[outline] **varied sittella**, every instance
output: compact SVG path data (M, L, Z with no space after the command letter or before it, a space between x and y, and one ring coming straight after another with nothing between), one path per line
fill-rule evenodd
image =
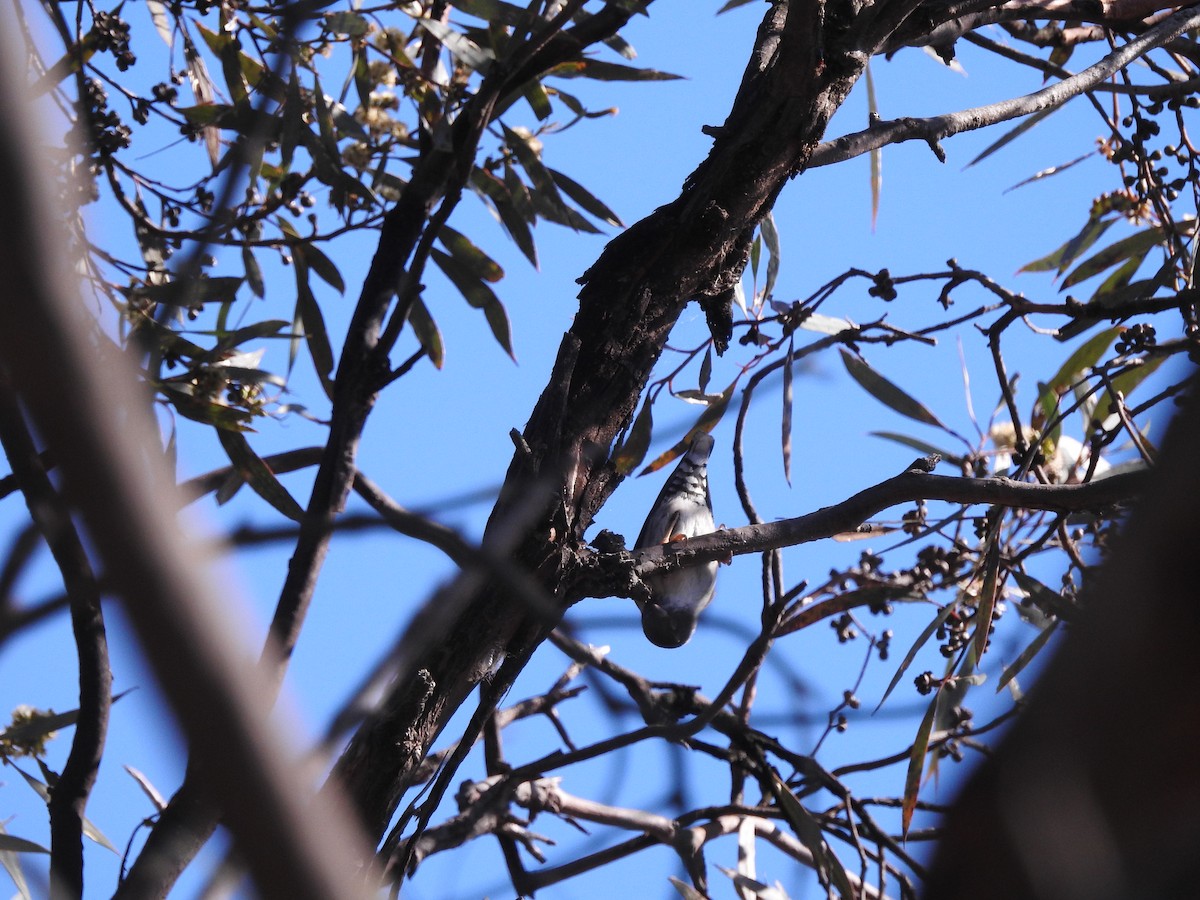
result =
M707 476L707 463L715 442L711 435L700 431L693 438L689 448L663 487L650 511L638 537L634 549L644 549L714 532L715 528ZM716 561L648 576L646 580L651 592L650 601L640 605L643 631L652 643L665 648L677 648L688 642L695 631L700 613L710 602L714 593L718 565Z

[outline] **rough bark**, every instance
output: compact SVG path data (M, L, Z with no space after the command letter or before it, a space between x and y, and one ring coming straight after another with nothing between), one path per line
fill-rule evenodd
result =
M536 479L551 477L560 488L553 508L521 536L513 556L554 595L561 583L569 552L621 479L607 457L613 441L631 419L640 394L683 307L692 299L711 301L724 295L740 275L752 230L770 210L785 182L801 169L835 111L861 73L866 58L849 39L836 43L821 2L806 0L772 5L759 31L757 49L727 121L717 134L711 153L686 182L680 196L615 238L581 280L580 307L552 376L522 434L529 449L515 455L484 541L492 538ZM552 623L531 612L524 598L490 587L475 597L442 640L430 646L414 668L415 676L397 685L381 709L354 737L334 770L357 804L368 832L381 837L421 760L453 712L503 658L521 659L542 640Z

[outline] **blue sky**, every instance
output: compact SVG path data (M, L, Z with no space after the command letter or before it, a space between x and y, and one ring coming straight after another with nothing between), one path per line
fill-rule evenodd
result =
M1048 276L1014 274L1021 265L1049 252L1079 230L1093 195L1116 186L1115 175L1098 156L1051 180L1004 193L1032 173L1093 150L1100 123L1081 102L1058 113L995 157L963 169L1000 131L947 140L947 164L918 142L885 149L881 211L872 230L867 158L803 174L786 188L774 212L784 246L776 298L800 299L851 266L904 274L940 269L951 256L1033 296L1054 293ZM543 222L536 231L542 268L534 272L479 203L469 197L451 222L502 264L508 274L497 290L512 319L517 366L494 342L481 315L436 278L425 295L448 344L444 370L422 364L383 395L362 443L361 469L406 507L433 510L436 518L478 538L491 504L438 508L446 498L499 485L512 454L509 429L521 427L546 380L559 340L575 312L576 281L610 237L581 235ZM630 224L671 199L711 144L699 128L724 121L757 25L758 4L716 18L716 1L662 0L623 33L639 52L638 64L684 75L686 80L638 85L568 83L592 107L617 106L619 113L546 139L546 162L579 180ZM436 551L381 532L335 541L290 672L281 713L296 729L300 752L451 567ZM863 393L830 355L796 375L792 487L783 478L779 447L779 382L763 388L750 414L750 488L767 520L811 512L903 470L915 452L867 435L872 430L902 431L955 449L947 437L897 416ZM631 601L584 600L567 617L585 640L610 645L615 659L653 679L694 684L713 696L739 660L747 639L721 623L755 628L760 603L758 559L745 557L722 569L716 599L693 642L678 651L659 650L643 640ZM90 816L119 848L151 807L120 766L136 766L167 795L177 786L185 759L116 604L109 604L116 690L137 689L118 703ZM882 116L925 115L986 103L1039 88L1035 74L996 62L964 44L960 75L915 49L872 64ZM769 673L760 687L761 712L801 713L818 723L855 681L867 650L863 639L840 646L825 623L782 640L778 648L804 686ZM77 705L67 620L61 616L7 644L0 655L0 711L22 703L64 711ZM819 757L827 766L902 751L915 731L916 719L868 715L930 611L924 607L865 624L896 632L890 662L871 664L859 692L864 704L847 733L828 738ZM933 347L865 348L871 363L971 440L958 344L952 336ZM245 623L247 654L255 654L286 570L286 544L241 553L218 568ZM652 746L615 763L606 760L564 771L564 789L611 802L645 803L670 769L671 749ZM421 898L505 895L502 864L494 842L485 840L459 853L432 858L405 894ZM669 852L657 849L590 878L548 890L539 897L611 897L611 885L632 877L644 881L647 896L671 896ZM371 236L329 248L349 287L346 298L314 280L332 334L340 335L374 247ZM44 810L14 772L0 774L0 816L13 834L45 841ZM634 535L665 474L626 481L594 526ZM785 579L820 581L831 568L854 560L867 545L823 542L785 552ZM1067 352L1045 338L1011 343L1010 370L1023 373L1022 408L1032 406L1036 381L1052 375ZM207 533L247 523L278 523L278 518L246 489L221 509L206 498L188 514ZM732 487L731 417L719 427L710 477L718 523L745 524ZM960 332L977 414L985 420L999 398L982 336L970 327ZM260 454L324 442L322 427L295 416L280 423L265 422L250 440ZM225 458L211 434L183 424L179 472L185 477L220 466ZM657 406L651 457L672 444L700 410L664 397ZM558 744L548 724L533 721L513 727L505 748L515 762L537 757ZM887 308L893 325L918 327L936 320L935 289L915 288ZM514 687L510 701L546 690L567 662L546 646ZM863 286L838 293L822 312L868 322L882 311ZM781 879L794 897L814 896L815 881L768 854L761 863L764 880ZM88 852L89 896L106 895L116 880L116 858L105 850ZM607 734L614 724L567 704L562 717L578 743ZM865 127L868 112L861 84L831 124L827 138ZM930 645L884 710L919 710L910 675L942 664ZM20 583L17 596L35 600L60 589L44 561ZM703 314L691 304L672 338L673 346L694 346L705 338ZM302 365L291 380L294 399L323 415L323 397ZM902 765L852 784L857 790L897 794L904 778ZM697 795L721 795L720 773L690 759ZM997 647L989 672L1010 660L1035 633L1027 627ZM268 284L267 301L290 311L290 273L278 272ZM0 535L11 537L23 519L19 497L0 505ZM736 865L736 844L728 838L709 849L710 869ZM125 229L125 222L100 205L89 212L94 229ZM729 383L741 349L735 344L713 375L714 386ZM971 692L978 723L992 707L993 682ZM802 749L813 746L820 725L780 733ZM160 153L164 166L200 156L194 144ZM310 472L283 477L295 496L306 500ZM153 40L140 5L125 14ZM282 349L270 348L264 367L283 370ZM63 734L49 757L60 766L69 742ZM189 874L178 896L192 896L200 880ZM240 274L236 256L229 254L220 273ZM953 773L930 796L948 800ZM473 757L459 777L478 777L482 769ZM543 816L534 830L559 831ZM963 291L961 309L980 298Z

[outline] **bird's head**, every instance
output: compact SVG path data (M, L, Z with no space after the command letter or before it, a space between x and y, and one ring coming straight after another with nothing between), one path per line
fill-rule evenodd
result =
M696 629L698 620L698 610L686 609L672 609L653 603L646 603L641 610L642 625L645 636L657 646L669 649L681 647L689 641Z

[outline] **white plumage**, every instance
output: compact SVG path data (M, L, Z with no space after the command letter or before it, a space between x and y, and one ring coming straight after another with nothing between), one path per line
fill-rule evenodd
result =
M694 436L690 447L662 488L640 532L634 549L643 549L667 543L682 536L688 538L713 533L715 526L707 477L707 463L714 444L712 436L701 431ZM649 602L640 604L643 630L649 640L660 647L675 648L688 642L695 630L700 613L710 602L714 594L718 563L713 562L646 577L652 596Z

